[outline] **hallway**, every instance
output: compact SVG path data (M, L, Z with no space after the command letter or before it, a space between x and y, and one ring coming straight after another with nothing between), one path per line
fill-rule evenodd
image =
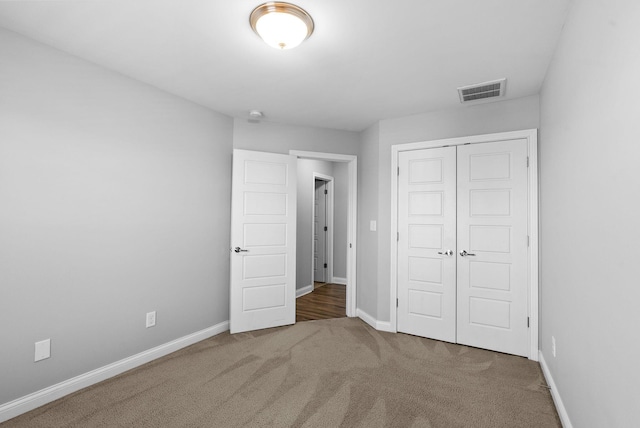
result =
M314 291L297 299L296 302L296 322L305 321L346 317L346 286L337 284L325 283L320 283L316 282L314 285Z

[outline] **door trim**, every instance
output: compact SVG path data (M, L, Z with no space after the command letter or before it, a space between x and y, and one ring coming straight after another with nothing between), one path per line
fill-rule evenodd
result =
M326 259L327 266L325 282L331 282L333 275L333 263L334 241L333 237L334 223L334 178L330 176L315 172L312 172L314 183L316 179L324 181L326 184L329 196L326 201L326 222L328 230L332 232L327 234L325 243L326 247ZM311 241L313 247L314 235L315 207L315 193L312 199L312 204ZM311 264L312 286L315 282L313 264L315 251L312 249L312 254Z
M391 201L390 270L390 327L392 332L397 332L397 309L396 304L398 283L397 278L397 263L398 247L397 243L398 225L397 211L398 207L398 153L405 151L451 146L502 141L517 139L526 139L528 144L529 167L528 172L528 230L530 238L530 244L528 254L528 315L530 319L529 338L529 359L538 361L538 333L539 319L538 315L539 295L538 268L539 261L538 246L538 170L537 147L537 129L527 130L427 141L394 145L391 148Z
M347 231L348 241L350 246L347 250L346 306L346 315L349 317L356 317L356 300L357 278L356 274L357 244L356 234L357 228L357 156L353 155L338 154L307 151L291 150L288 153L299 158L321 160L333 162L344 162L348 163L348 200L347 219L348 217Z

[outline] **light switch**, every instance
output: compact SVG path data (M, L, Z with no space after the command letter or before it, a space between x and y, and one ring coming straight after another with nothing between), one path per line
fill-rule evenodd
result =
M45 340L41 341L35 343L35 357L34 361L36 362L50 357L50 338Z
M370 231L371 231L375 232L377 229L377 225L375 220L371 220L370 223Z

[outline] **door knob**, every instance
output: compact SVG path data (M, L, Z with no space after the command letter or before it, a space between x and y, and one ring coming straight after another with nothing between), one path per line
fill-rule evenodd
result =
M249 251L245 249L241 249L240 247L235 247L234 251L237 253L242 252L247 252Z
M476 255L472 253L468 253L466 252L468 251L464 250L459 253L462 257L469 256L474 256Z
M438 250L438 254L443 255L450 256L454 253L453 252L452 250L447 250L443 252L439 251Z

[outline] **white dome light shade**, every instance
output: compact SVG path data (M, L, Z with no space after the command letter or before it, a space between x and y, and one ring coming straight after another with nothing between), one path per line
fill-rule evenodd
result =
M313 21L307 12L297 6L288 3L278 2L269 2L257 7L252 13L250 17L250 23L255 32L269 45L278 49L290 49L296 47L305 40L312 34L314 26Z
M297 46L305 40L307 35L307 27L300 19L292 15L285 13L276 13L268 13L257 20L256 27L256 31L269 46L280 49L289 49Z

